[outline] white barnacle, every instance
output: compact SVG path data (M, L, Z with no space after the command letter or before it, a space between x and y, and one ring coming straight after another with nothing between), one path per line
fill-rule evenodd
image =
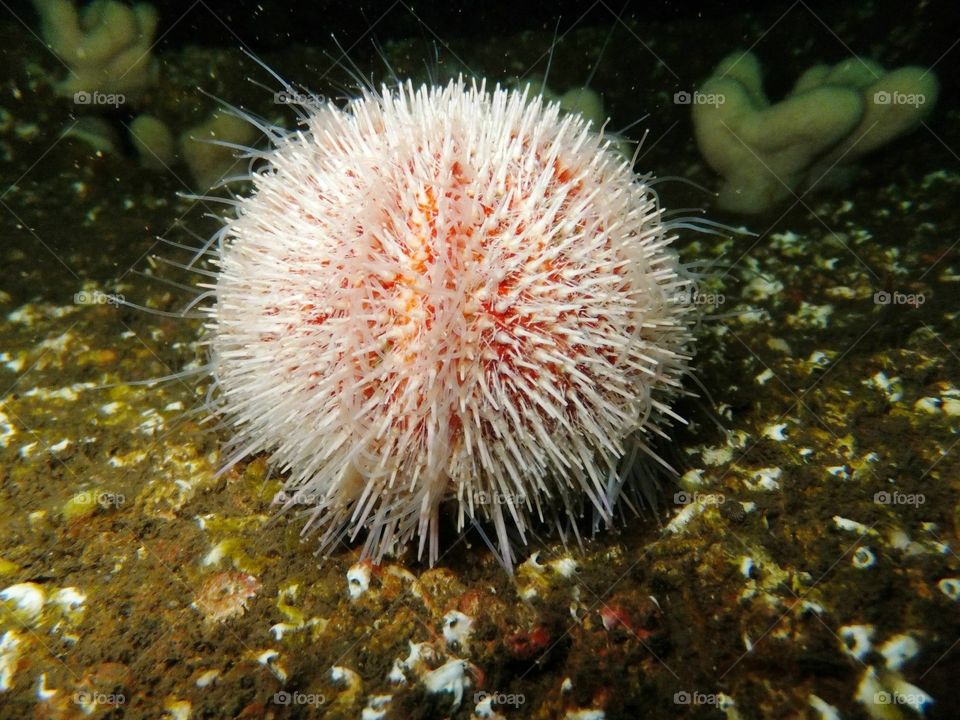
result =
M435 694L447 692L452 693L454 702L453 709L458 708L462 702L464 689L469 686L470 681L465 673L467 665L466 661L455 658L429 673L423 678L423 682L428 692Z
M347 571L348 592L351 600L355 600L365 593L369 588L371 577L371 571L369 563L360 562L354 565Z
M459 611L454 610L447 613L443 619L443 635L448 645L453 646L457 646L465 649L472 629L473 619Z
M35 583L26 582L13 585L6 588L0 592L0 600L10 603L13 607L14 616L22 622L30 624L39 618L46 600L46 596L42 587Z

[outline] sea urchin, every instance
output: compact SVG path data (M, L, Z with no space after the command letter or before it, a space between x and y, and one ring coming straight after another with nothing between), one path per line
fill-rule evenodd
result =
M584 120L529 94L460 81L439 87L404 85L363 94L342 107L330 102L308 101L297 132L264 126L271 143L249 174L254 192L238 200L211 251L219 268L208 325L216 390L214 405L231 431L228 465L254 452L268 452L274 466L287 473L284 504L308 506L310 527L321 527L323 548L366 530L365 554L377 560L418 536L421 556L429 539L429 562L438 558L438 516L442 501L457 501L459 528L474 519L492 522L505 565L512 566L511 536L525 539L532 520L575 521L587 506L607 525L637 458L650 453L648 440L669 419L692 346L689 277L678 264L649 176L637 176L627 160Z

